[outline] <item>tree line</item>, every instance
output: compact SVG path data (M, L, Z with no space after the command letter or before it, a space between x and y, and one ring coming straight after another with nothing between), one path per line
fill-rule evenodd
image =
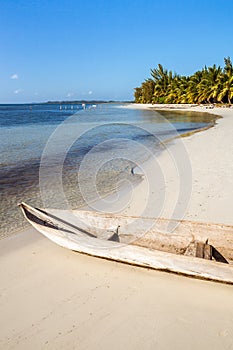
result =
M160 63L156 69L151 69L151 78L145 80L140 87L135 88L135 92L134 95L136 103L178 103L176 104L185 103L193 104L208 103L226 103L231 104L233 101L233 66L230 57L224 58L224 68L214 65L210 67L205 67L201 70L199 70L190 76L182 76L167 70Z

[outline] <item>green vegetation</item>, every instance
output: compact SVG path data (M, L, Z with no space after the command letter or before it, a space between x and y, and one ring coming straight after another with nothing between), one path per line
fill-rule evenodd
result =
M135 92L134 94L136 103L187 103L191 104L210 103L226 103L231 104L233 101L233 67L230 57L224 59L225 64L223 68L219 66L214 65L211 67L204 67L203 69L196 72L190 76L182 76L167 70L159 63L158 68L150 70L152 78L145 80L140 87L135 88Z

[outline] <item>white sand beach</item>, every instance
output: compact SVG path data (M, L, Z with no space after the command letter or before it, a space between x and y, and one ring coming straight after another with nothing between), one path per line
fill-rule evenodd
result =
M158 197L161 198L158 194L159 190L165 193L166 197L163 208L161 210L161 216L168 218L171 217L181 186L187 186L187 183L182 183L186 177L186 173L182 174L180 173L186 169L176 169L178 166L175 157L178 157L180 151L182 152L184 165L185 168L185 162L191 167L191 188L187 188L187 194L190 192L189 204L184 214L181 209L179 219L182 219L182 213L185 219L197 221L233 224L232 206L233 180L233 143L232 139L233 121L233 109L227 108L215 108L210 110L203 107L194 107L188 108L186 105L185 110L189 111L204 112L208 112L223 117L217 121L215 126L207 130L199 132L187 137L175 140L165 145L165 149L157 159L159 166L164 177L163 187L161 189L157 188L157 192L152 193L154 188L150 189L150 199L155 206L158 202ZM134 191L135 200L132 200L125 212L134 215L142 210L142 201L146 202L148 196L146 181L143 181ZM153 161L149 160L143 167L149 182L153 185L154 176L153 171L155 170ZM132 104L127 108L146 108L159 109L159 105L142 105ZM153 208L148 208L148 215L153 215ZM169 109L169 105L164 105L161 109ZM184 154L184 148L188 154ZM190 174L190 173L187 173L187 178Z
M0 349L120 349L204 349L233 349L233 286L198 280L131 266L82 255L62 248L54 244L31 228L16 235L0 241L0 311ZM218 120L214 127L181 139L173 140L158 157L158 168L150 160L142 167L145 179L134 188L132 193L127 193L116 203L111 205L111 210L117 210L124 205L123 213L138 215L144 212L149 197L150 205L146 210L147 215L153 215L156 205L160 202L159 214L164 217L171 217L179 196L181 187L188 205L186 210L178 204L176 215L191 220L229 224L233 224L232 207L233 177L233 143L232 139L233 121L233 109L225 108L215 108L209 112L224 118ZM186 150L187 167L177 167L179 149ZM155 182L155 169L160 169L163 176L161 181ZM204 107L191 107L186 110L208 112ZM152 108L147 105L130 105L129 108ZM192 171L191 182L186 182L189 166ZM102 209L110 210L110 205L103 201ZM154 182L158 183L153 187Z

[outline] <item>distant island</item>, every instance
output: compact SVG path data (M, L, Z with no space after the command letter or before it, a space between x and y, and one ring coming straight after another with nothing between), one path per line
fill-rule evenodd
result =
M102 100L72 100L70 101L49 101L42 103L45 104L78 104L96 104L113 103L132 103L132 101L120 101L108 100L110 101Z
M182 76L167 70L159 63L157 69L151 69L151 74L152 78L147 79L142 83L140 87L136 87L134 95L136 103L157 103L161 104L165 103L172 104L189 104L222 103L227 103L230 105L233 101L233 66L230 57L228 57L223 59L225 64L223 68L214 64L212 67L205 67L190 76Z

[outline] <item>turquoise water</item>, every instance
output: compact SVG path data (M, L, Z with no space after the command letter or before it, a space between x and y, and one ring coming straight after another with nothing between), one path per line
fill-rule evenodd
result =
M0 218L0 236L4 237L21 228L25 227L26 223L17 207L17 202L24 201L39 206L43 205L39 185L39 174L41 170L41 157L46 148L47 152L44 156L47 166L43 173L46 178L47 193L49 202L52 207L62 207L63 205L57 198L57 179L56 175L62 167L62 179L64 192L67 200L72 207L79 207L87 204L86 200L91 201L114 191L119 184L129 180L132 184L139 179L132 173L132 169L147 160L152 153L161 151L160 141L173 137L178 133L184 133L204 127L213 122L213 117L205 114L196 114L188 112L161 112L126 109L123 105L107 104L98 105L94 107L87 105L85 110L79 105L61 106L56 104L52 105L40 104L42 105L0 105L0 193L1 197ZM94 171L96 173L95 182L95 189L92 185Z

